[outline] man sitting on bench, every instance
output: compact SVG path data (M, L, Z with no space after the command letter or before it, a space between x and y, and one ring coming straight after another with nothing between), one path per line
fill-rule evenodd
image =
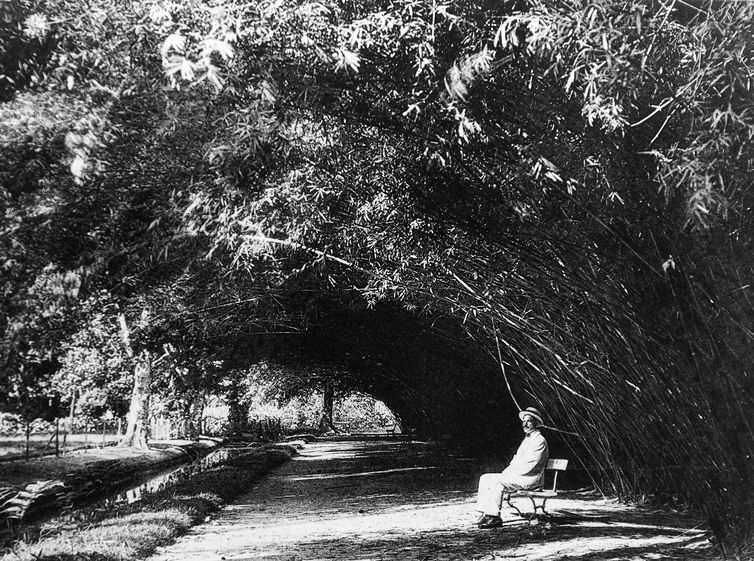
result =
M479 528L494 528L502 526L500 511L504 494L522 490L531 490L541 488L544 482L544 472L548 459L548 444L538 428L544 422L541 413L532 406L519 413L525 436L514 457L502 473L490 473L482 475L479 480L476 509L484 514L478 521Z

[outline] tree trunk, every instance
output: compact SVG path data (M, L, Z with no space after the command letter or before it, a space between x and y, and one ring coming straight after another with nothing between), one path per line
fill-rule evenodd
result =
M26 441L25 452L25 458L28 463L30 456L30 433L31 429L30 422L27 418L25 428Z
M204 400L201 392L194 392L194 393L189 402L184 414L186 423L186 438L191 439L197 439L201 432L201 419L204 408Z
M132 397L127 417L128 423L125 435L119 446L138 448L148 448L148 422L151 376L151 360L148 352L143 352L134 369L134 383Z
M69 423L70 431L72 434L74 430L73 427L75 412L76 399L77 395L77 390L74 388L71 392L71 402L69 412Z
M248 414L249 416L249 407L247 403L242 400L240 392L234 391L228 394L227 401L229 407L228 426L228 433L234 435L238 435L249 431Z
M324 388L322 417L321 423L321 429L323 424L328 429L334 432L338 432L333 422L334 408L334 385L330 382L326 382Z
M204 417L204 413L206 402L202 394L197 404L196 415L196 419L198 430L199 435L205 434Z
M72 436L74 432L73 426L74 420L77 391L74 387L71 392L71 402L69 414L69 418L67 422L67 426L64 426L63 445L64 450L66 446L68 433L71 433Z

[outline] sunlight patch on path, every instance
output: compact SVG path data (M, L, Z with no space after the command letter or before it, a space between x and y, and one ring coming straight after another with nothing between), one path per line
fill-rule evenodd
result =
M350 474L326 474L309 475L297 477L291 477L285 478L289 481L300 481L343 478L360 477L381 475L401 472L425 470L437 469L437 466L429 466L425 467L414 467L398 468L374 471L367 471Z

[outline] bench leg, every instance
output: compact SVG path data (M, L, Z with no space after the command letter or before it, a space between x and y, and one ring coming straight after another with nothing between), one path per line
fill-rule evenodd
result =
M545 506L548 499L546 498L544 498L542 503L541 508L540 506L542 512L545 516L549 517L551 515L545 510Z
M528 497L531 501L533 506L533 512L530 514L523 512L511 502L510 494L505 494L504 498L508 506L515 510L520 517L526 519L530 525L531 521L540 517L550 517L550 513L546 512L546 503L548 499L544 498L541 505L537 505L535 498L530 496ZM537 514L539 509L542 514Z
M521 518L527 518L525 514L512 503L510 499L511 499L510 494L505 494L504 496L506 502L508 506L514 509Z
M551 516L545 509L546 503L548 499L544 497L541 505L537 505L534 497L529 497L532 503L533 507L534 515L537 516L537 510L540 509L543 516Z
M534 498L532 497L528 497L532 503L533 509L533 516L536 517L537 513L538 506Z

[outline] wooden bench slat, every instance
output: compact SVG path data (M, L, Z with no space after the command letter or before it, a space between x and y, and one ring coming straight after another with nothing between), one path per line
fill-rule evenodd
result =
M511 497L522 496L538 498L549 498L556 497L559 493L556 491L520 491L509 494Z
M566 471L569 460L565 459L550 459L546 465L546 469L561 471Z

